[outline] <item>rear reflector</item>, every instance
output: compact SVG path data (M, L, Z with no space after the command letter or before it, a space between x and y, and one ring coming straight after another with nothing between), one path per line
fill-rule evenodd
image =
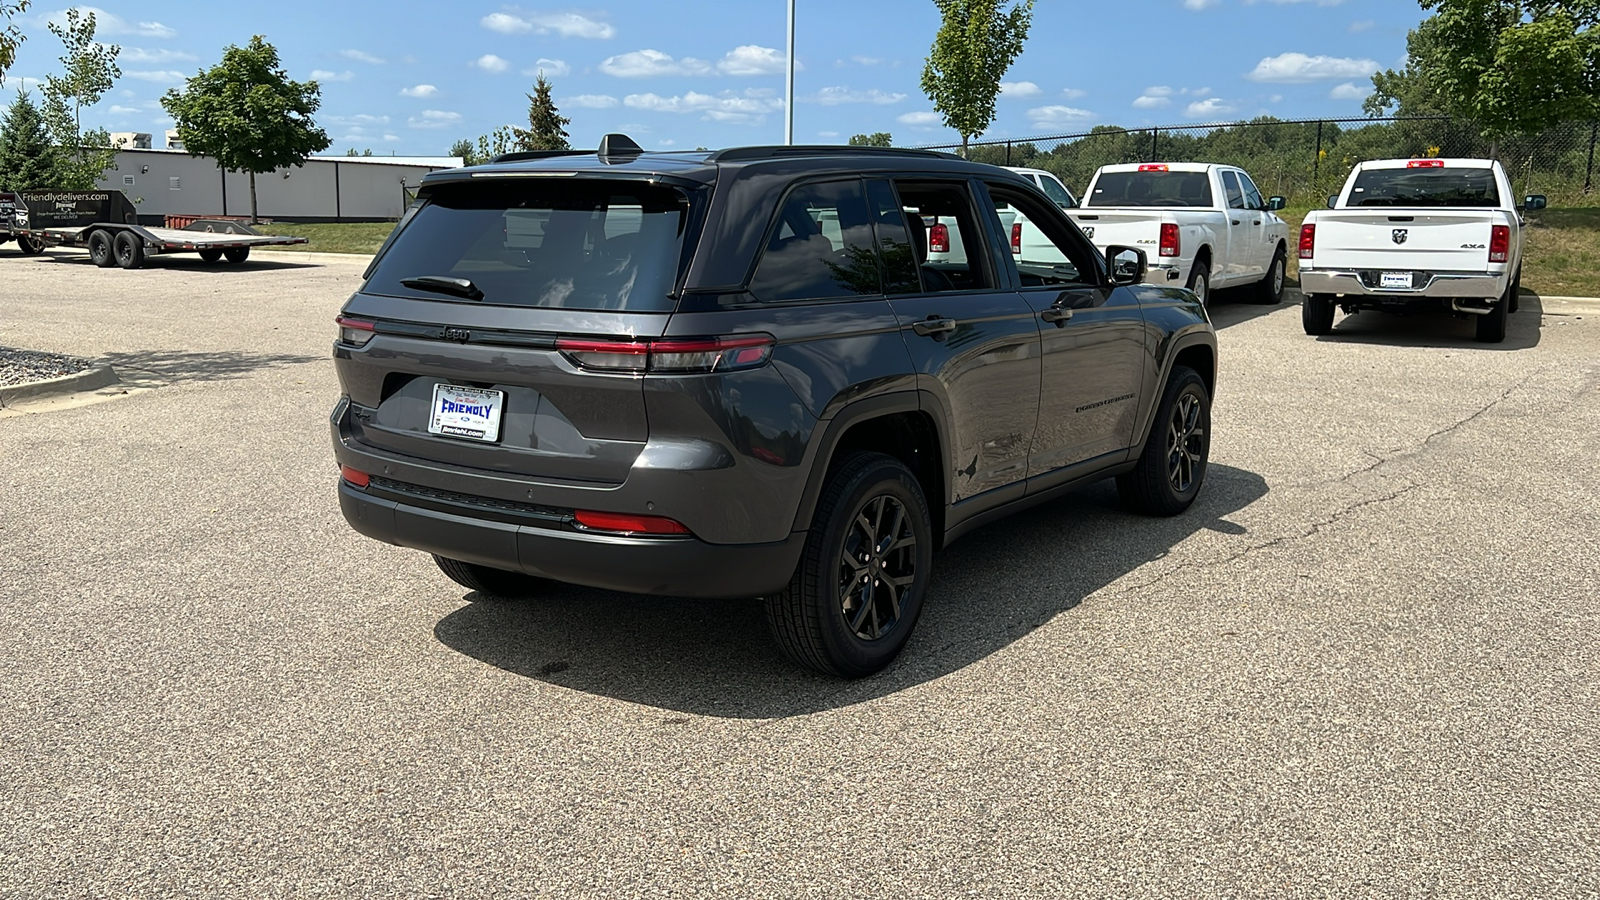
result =
M1176 223L1164 223L1160 225L1159 257L1176 257L1180 255L1181 245L1179 227Z
M1508 262L1509 255L1510 235L1509 226L1501 225L1492 225L1491 238L1489 245L1489 262Z
M1315 237L1315 224L1304 224L1301 229L1299 243L1299 258L1304 259L1311 259L1314 253Z
M1168 172L1171 168L1166 164L1143 164L1138 167L1138 172Z
M1014 254L1020 254L1022 249L1021 245L1022 241L1022 224L1018 222L1013 224L1011 231L1011 249Z
M638 373L665 373L678 374L735 371L761 367L771 358L775 341L770 335L737 335L726 337L632 341L617 341L562 338L557 340L555 348L574 364L586 369Z
M369 486L370 480L370 476L366 473L361 472L348 466L341 466L340 472L343 480L356 487L365 488Z
M942 223L932 225L929 234L929 252L948 253L950 249L948 227Z
M375 323L370 321L356 319L338 315L336 322L340 327L339 341L356 346L364 346L373 336L375 329Z
M1407 168L1443 168L1445 164L1443 160L1433 159L1425 160L1410 160L1407 164Z
M670 518L583 510L579 510L573 515L578 524L590 529L627 534L643 534L686 535L691 533L686 526Z

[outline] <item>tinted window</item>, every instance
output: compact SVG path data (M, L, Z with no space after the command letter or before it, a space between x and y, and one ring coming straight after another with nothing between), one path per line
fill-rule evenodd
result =
M1212 193L1207 175L1202 172L1106 172L1095 181L1092 195L1084 199L1084 207L1211 207L1213 203Z
M1220 175L1228 201L1229 208L1238 209L1245 209L1245 200L1237 178L1232 171L1222 170Z
M890 184L885 181L872 181L867 184L869 204L875 222L883 268L884 290L885 294L899 294L916 293L921 290L914 247L908 226L907 215Z
M404 285L401 281L427 275L469 280L483 295L482 303L592 310L671 311L682 246L682 231L690 199L676 191L655 186L618 183L527 181L500 181L438 186L414 215L376 265L364 290L407 297L438 299L449 296Z
M1358 174L1347 203L1352 206L1425 206L1462 207L1499 207L1501 198L1491 169L1483 168L1407 168L1403 169L1368 169Z
M1040 176L1039 183L1044 193L1059 206L1066 208L1074 207L1076 202L1069 192L1056 180L1047 176Z
M879 271L863 184L858 178L847 181L802 185L788 194L749 287L755 298L765 303L881 294Z
M1249 177L1241 171L1237 173L1244 193L1247 209L1264 210L1266 205L1261 194Z
M987 254L987 239L980 227L966 186L946 183L896 182L895 187L910 217L913 242L924 290L928 292L939 292L987 289L993 284L985 258ZM915 227L919 218L923 228Z
M1001 184L990 183L988 187L998 208L1016 209L1019 213L1021 249L1013 254L1023 288L1078 286L1095 283L1097 276L1093 261L1095 253L1093 246L1076 234L1069 224L1061 221L1059 211L1052 210L1034 198Z

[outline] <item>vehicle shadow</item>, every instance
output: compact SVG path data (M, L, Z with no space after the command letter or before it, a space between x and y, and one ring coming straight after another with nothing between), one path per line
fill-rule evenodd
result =
M1173 546L1202 529L1244 534L1245 530L1224 518L1267 494L1268 486L1258 474L1213 464L1200 499L1185 515L1151 519L1124 512L1109 481L990 525L937 554L930 593L915 635L896 663L880 674L854 682L809 674L784 659L770 639L760 601L653 598L560 585L537 599L508 601L467 594L468 603L436 623L436 639L460 653L515 674L575 690L688 714L758 719L788 716L847 706L904 690L972 665L1080 605L1083 598L1169 552Z
M1475 340L1475 321L1440 312L1426 312L1406 314L1389 314L1379 311L1362 311L1354 315L1337 313L1333 333L1316 338L1319 342L1379 344L1489 351L1513 351L1529 349L1538 346L1542 333L1543 302L1536 293L1522 291L1518 312L1509 315L1505 340L1500 343L1481 343Z
M277 259L266 253L257 253L239 265L224 262L208 263L193 254L165 254L146 257L141 268L154 269L170 269L223 275L239 271L262 270L285 270L319 268L319 264ZM95 267L87 253L54 248L35 258L59 264L88 267Z
M185 381L217 381L241 378L261 369L307 363L326 363L326 357L284 354L266 354L237 351L197 352L173 350L106 353L101 359L111 365L119 377L122 385L130 388L151 387Z
M1255 286L1249 285L1241 287L1215 290L1207 304L1207 311L1214 328L1221 329L1240 324L1268 315L1287 306L1296 306L1300 303L1301 297L1297 284L1287 281L1280 303L1274 304L1263 304L1255 302Z

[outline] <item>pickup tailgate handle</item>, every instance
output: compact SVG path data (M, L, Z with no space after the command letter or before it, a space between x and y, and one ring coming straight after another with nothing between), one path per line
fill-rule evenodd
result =
M920 336L934 336L946 334L956 330L957 324L955 320L935 315L931 315L924 320L913 323L912 328Z

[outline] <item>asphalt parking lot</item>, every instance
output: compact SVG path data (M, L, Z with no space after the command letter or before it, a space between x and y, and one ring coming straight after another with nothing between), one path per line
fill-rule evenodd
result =
M339 393L328 357L335 311L359 282L360 262L265 253L238 270L173 257L138 271L101 270L67 251L28 260L0 247L0 344L111 360L124 382L103 396L0 412L0 897L714 896L1595 897L1600 881L1600 306L1525 297L1504 345L1474 344L1469 321L1360 315L1321 340L1302 334L1297 307L1215 306L1223 357L1208 485L1188 515L1152 521L1121 512L1108 484L973 533L941 554L927 612L901 661L880 676L850 684L804 675L779 658L755 603L637 598L572 587L516 604L466 595L421 555L362 539L339 518L326 418Z

